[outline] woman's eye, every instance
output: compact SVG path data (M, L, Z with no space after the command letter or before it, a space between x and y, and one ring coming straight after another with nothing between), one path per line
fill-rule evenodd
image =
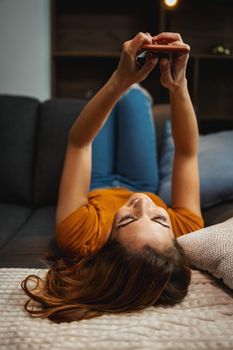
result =
M156 221L160 220L166 222L167 220L167 218L163 215L158 215L160 216L153 217L152 221L153 220Z
M120 223L126 220L127 219L135 219L135 217L131 215L127 215L123 217L119 220L119 224Z

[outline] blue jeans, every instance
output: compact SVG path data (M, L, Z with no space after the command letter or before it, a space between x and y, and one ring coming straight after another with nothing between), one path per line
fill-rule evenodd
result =
M155 133L151 106L152 102L150 95L142 88L138 84L134 84L118 101L112 110L107 121L94 140L92 148L92 170L90 190L98 188L104 188L123 187L133 191L145 191L157 193L158 187L158 168L156 146L156 137Z

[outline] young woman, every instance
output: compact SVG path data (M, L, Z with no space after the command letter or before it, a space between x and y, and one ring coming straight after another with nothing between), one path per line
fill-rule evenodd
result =
M149 95L137 84L145 79L158 63L158 59L149 56L143 67L137 67L136 56L144 43L156 43L165 42L171 45L183 43L180 35L176 33L162 33L153 37L147 33L138 33L133 39L125 42L118 66L108 81L84 108L70 130L61 180L56 215L56 239L66 256L56 261L43 279L38 276L30 275L22 283L22 287L29 297L39 303L39 309L29 308L30 298L25 305L25 309L34 317L46 317L57 322L87 319L109 313L129 312L160 304L172 305L181 301L187 293L190 280L190 269L183 250L178 244L176 238L181 235L203 227L203 221L200 208L199 178L198 171L198 130L196 118L187 88L186 69L188 54L160 60L161 84L169 90L171 109L172 132L175 146L172 180L172 208L168 208L164 202L155 194L158 186L156 167L155 137L152 119L151 102ZM32 291L27 287L30 280L38 282Z

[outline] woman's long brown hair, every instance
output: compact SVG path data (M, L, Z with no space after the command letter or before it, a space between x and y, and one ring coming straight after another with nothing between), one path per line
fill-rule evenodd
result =
M34 275L27 276L21 283L22 288L30 298L25 304L26 311L33 317L47 318L57 323L74 321L96 317L104 314L130 312L160 304L173 305L181 301L187 295L191 271L183 250L175 239L173 244L166 252L160 253L147 244L139 252L129 252L115 238L110 238L106 244L97 252L81 259L76 257L59 259L49 268L45 278ZM34 288L29 288L28 283L35 282Z

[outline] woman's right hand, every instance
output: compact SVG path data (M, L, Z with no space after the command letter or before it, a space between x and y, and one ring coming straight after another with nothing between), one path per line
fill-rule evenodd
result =
M176 56L171 55L170 59L161 59L160 62L161 77L160 79L163 86L171 91L182 88L182 87L186 86L187 81L186 78L186 70L189 54L184 54ZM180 34L179 33L165 32L157 35L152 38L153 43L160 44L175 45L184 44ZM191 48L186 44L185 44L189 50Z
M152 38L149 33L145 33L139 32L133 39L128 41L124 42L120 59L118 66L114 74L117 81L122 87L126 89L135 83L138 83L144 80L155 67L158 63L158 59L153 57L148 56L147 60L143 67L139 67L136 61L136 57L140 50L143 44L152 44Z

